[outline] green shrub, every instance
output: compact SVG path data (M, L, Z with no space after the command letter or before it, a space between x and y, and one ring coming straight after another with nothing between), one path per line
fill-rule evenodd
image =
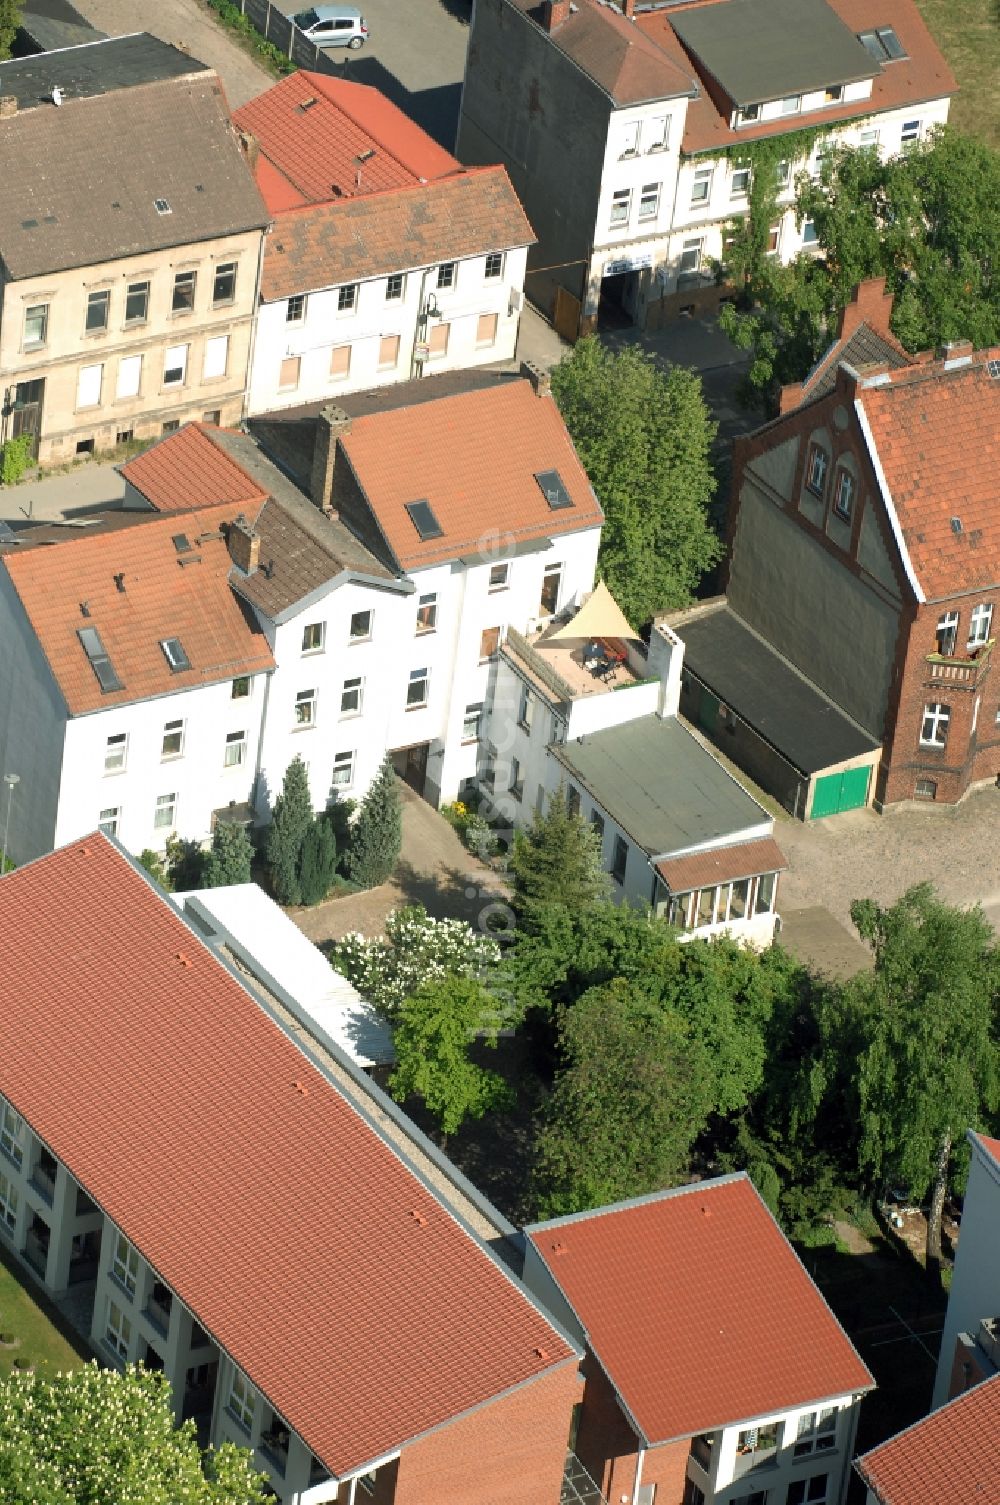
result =
M221 22L247 40L258 54L280 73L288 73L295 71L296 65L277 47L259 32L250 19L242 13L239 7L230 0L207 0L208 5L216 14Z
M166 891L171 891L172 884L163 859L159 853L147 848L142 851L138 859L140 865L159 886Z
M0 451L0 484L7 485L16 484L33 463L32 438L26 433L13 438L8 439Z

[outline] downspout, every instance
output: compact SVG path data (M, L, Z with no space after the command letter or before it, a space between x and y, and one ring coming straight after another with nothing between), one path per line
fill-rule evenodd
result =
M637 1505L639 1492L641 1486L642 1470L646 1449L640 1447L637 1454L637 1461L634 1487L633 1492L633 1505Z
M264 679L264 691L257 743L257 751L253 791L253 807L255 816L259 815L258 801L260 792L260 785L263 749L263 744L266 733L268 704L270 687L273 671L266 671Z
M417 344L425 340L427 329L426 300L426 283L432 269L428 267L423 271L421 283L411 360L410 379L418 379L424 375L423 369L425 362L417 361L415 352Z
M273 229L273 221L267 225L262 233L258 256L258 263L251 314L251 328L247 372L247 379L244 386L241 422L247 420L249 399L251 390L258 324L260 313L260 296L266 237Z

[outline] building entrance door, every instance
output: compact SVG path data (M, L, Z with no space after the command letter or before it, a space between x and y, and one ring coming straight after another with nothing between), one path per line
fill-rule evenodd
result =
M867 765L848 769L817 779L814 789L810 818L819 818L862 807L867 803L871 769Z
M421 798L425 790L427 765L430 744L426 742L395 750L392 754L393 765L396 772Z
M37 459L41 426L41 419L45 382L43 378L25 382L17 383L14 389L14 398L10 414L8 437L13 439L27 433L31 439L31 451L32 459Z

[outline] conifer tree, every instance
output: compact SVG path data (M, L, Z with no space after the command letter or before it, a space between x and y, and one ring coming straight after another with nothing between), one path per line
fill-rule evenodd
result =
M337 847L331 823L325 815L320 815L313 822L306 834L302 848L299 873L302 904L310 905L315 904L325 899L333 883L337 861Z
M301 757L296 756L286 770L281 793L275 801L272 823L267 840L266 855L273 894L280 904L291 905L301 903L300 864L303 842L313 820L312 804L306 769Z
M207 887L225 886L250 883L253 850L249 835L243 827L231 822L218 821L214 830L211 850L206 868L204 882Z
M347 858L347 868L350 877L364 888L375 887L385 882L391 874L399 858L402 844L402 815L399 791L391 759L387 755L362 803L352 828L350 848Z

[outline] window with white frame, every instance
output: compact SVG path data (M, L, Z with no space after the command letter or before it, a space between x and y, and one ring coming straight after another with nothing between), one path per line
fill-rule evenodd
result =
M175 719L164 724L161 746L161 759L165 760L182 756L184 747L185 723L184 719Z
M844 521L850 521L852 516L855 490L855 484L853 476L844 468L840 468L837 473L834 491L834 510Z
M818 1411L805 1413L799 1417L793 1452L794 1457L806 1456L815 1452L831 1451L836 1447L838 1412L837 1407L827 1407Z
M710 165L696 168L694 174L692 185L691 202L692 207L707 203L710 198L714 168Z
M171 306L173 314L192 312L194 308L197 277L196 271L188 270L175 273Z
M128 1357L131 1340L131 1323L114 1301L109 1299L104 1341L106 1346L116 1358L125 1361Z
M361 714L363 709L364 691L364 678L360 676L344 680L342 687L340 712L341 716L351 716Z
M678 269L681 274L698 272L700 270L703 242L701 238L693 238L684 240Z
M797 1479L789 1485L786 1497L786 1505L827 1505L829 1478L829 1474L820 1474L807 1479Z
M330 362L330 377L338 380L345 379L350 375L352 356L352 346L348 344L334 346L331 351Z
M761 106L758 102L751 104L746 104L737 111L736 121L737 127L756 123L760 117Z
M487 254L485 261L484 276L486 280L492 280L502 278L504 266L504 254L500 252L492 252Z
M361 642L369 640L372 635L373 613L370 609L353 613L350 620L349 639L351 643Z
M301 650L303 654L317 653L323 650L325 639L325 622L306 624L303 629Z
M925 704L920 735L920 744L924 746L942 748L946 746L951 713L949 705L937 702Z
M45 344L47 334L48 304L26 306L24 317L23 344L25 348L37 347Z
M237 677L232 681L231 690L231 698L235 700L249 697L251 693L251 677L247 675Z
M228 1412L241 1428L248 1433L252 1430L256 1405L256 1392L241 1372L234 1365L230 1386L227 1408Z
M648 153L666 150L668 143L669 117L665 116L651 117L645 121L642 133L643 149Z
M631 188L625 188L613 192L610 219L611 227L627 224L630 215L631 195Z
M879 132L878 128L871 127L871 128L862 129L859 134L859 149L870 149L877 148L879 143Z
M103 364L95 364L86 366L80 368L78 376L76 407L82 409L99 405L101 400L103 369Z
M150 283L147 279L130 284L126 288L125 315L125 325L144 323L148 315Z
M759 876L756 887L755 900L755 913L760 914L768 913L773 910L777 886L777 873L766 873Z
M106 741L104 767L106 774L125 771L127 761L128 733L121 733L109 736Z
M229 346L229 335L212 336L206 340L203 367L203 379L208 380L223 377L227 374Z
M382 370L395 369L398 363L400 348L400 336L394 334L381 336L379 342L377 369Z
M993 605L988 603L979 603L972 609L969 628L968 646L970 650L981 646L989 641L991 628Z
M186 379L187 364L189 347L185 344L167 348L164 359L163 386L183 386Z
M410 670L406 699L406 706L407 710L426 706L428 700L429 678L429 673L426 667Z
M807 464L806 483L806 489L815 495L821 497L824 493L826 477L829 465L829 457L820 445L814 443L811 447Z
M912 120L903 124L901 135L901 152L906 153L911 151L919 143L921 132L921 122L917 120Z
M491 565L489 577L489 589L491 593L508 589L510 581L510 565L507 561Z
M539 603L539 616L550 616L555 615L558 609L563 573L563 567L561 563L546 566L543 573L543 580Z
M392 274L387 278L385 295L386 301L398 301L403 298L405 286L405 277L403 273Z
M109 837L117 837L121 815L121 807L107 807L99 812L98 830Z
M18 1169L23 1165L24 1144L24 1125L23 1120L6 1101L0 1100L2 1107L0 1114L0 1149Z
M625 124L621 133L621 150L619 154L620 159L636 155L638 149L640 129L639 121L632 121Z
M339 287L338 292L338 313L345 313L354 312L357 306L358 296L358 284L349 284Z
M306 304L306 295L292 295L287 301L285 315L286 322L293 323L302 322L305 316Z
M771 255L777 255L780 249L781 229L780 221L769 226L766 254Z
M745 198L749 193L751 178L751 166L741 164L733 169L730 187L730 198Z
M213 307L225 306L235 302L238 266L236 262L227 262L215 265L213 281Z
M355 752L352 750L335 753L331 781L332 787L339 790L349 788L353 784L354 778Z
M224 768L231 768L243 766L246 759L247 745L247 736L245 730L237 730L226 735L224 751Z
M436 285L439 290L451 289L455 287L457 265L454 261L439 265L437 274Z
M776 183L779 190L784 190L789 186L791 179L791 163L787 160L780 160L775 168Z
M956 646L959 623L959 613L955 611L948 611L939 618L936 629L937 652L943 656L950 656L954 654Z
M418 599L418 607L416 619L416 632L418 636L436 631L437 609L437 593L421 594Z
M462 742L467 743L478 741L480 734L480 720L483 708L483 703L475 703L466 706L463 719Z
M780 102L781 114L785 116L799 113L801 106L801 95L785 96Z
M656 218L659 210L660 193L661 185L657 183L643 185L640 196L638 217L640 221L648 221Z
M530 733L532 722L534 697L527 685L522 684L518 716L518 725L525 731Z
M154 830L171 830L175 827L176 821L177 796L175 791L157 797L154 812Z
M119 1232L116 1236L112 1252L111 1273L113 1277L126 1293L130 1299L134 1299L137 1285L139 1266L139 1257L138 1252L125 1236Z
M312 727L316 724L317 704L317 692L313 687L297 693L295 701L294 716L294 724L297 730Z
M116 380L116 399L123 400L139 395L141 384L142 363L143 359L142 355L134 355L121 358L118 365Z
M9 1232L13 1232L16 1228L19 1202L17 1189L12 1181L4 1174L0 1172L0 1224Z

